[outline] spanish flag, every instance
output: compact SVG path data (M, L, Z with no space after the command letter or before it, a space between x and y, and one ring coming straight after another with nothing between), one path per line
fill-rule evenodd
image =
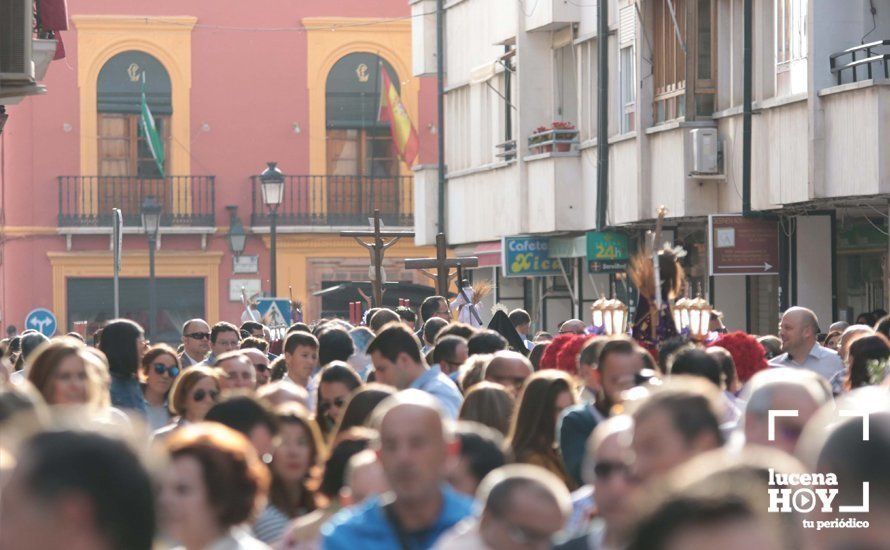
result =
M419 137L400 98L398 91L390 80L385 67L380 67L380 73L382 77L382 90L378 120L382 122L389 122L390 126L392 141L398 152L400 158L409 166L413 164L418 154L419 148Z

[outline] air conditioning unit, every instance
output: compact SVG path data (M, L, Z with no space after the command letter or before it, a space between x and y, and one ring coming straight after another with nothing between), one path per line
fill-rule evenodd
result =
M697 175L714 175L719 174L719 164L718 160L719 152L719 140L718 133L716 128L697 128L690 131L692 146L692 174Z
M3 0L0 4L0 82L9 85L35 83L35 72L32 57L33 13L33 0Z

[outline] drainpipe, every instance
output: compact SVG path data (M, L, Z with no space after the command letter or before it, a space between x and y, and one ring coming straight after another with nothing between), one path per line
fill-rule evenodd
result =
M599 1L598 6L598 26L597 30L598 70L597 84L598 90L597 145L597 201L596 224L597 230L603 230L606 226L608 191L608 156L609 152L608 135L608 60L608 41L609 37L608 20L608 1Z
M753 0L744 0L743 7L743 122L742 149L742 216L748 216L752 215L751 202L751 160L752 153L751 149L752 129L752 102L753 58L752 50L753 38Z
M446 183L445 172L444 112L444 38L443 34L444 28L444 0L436 0L436 19L437 31L436 35L437 77L437 94L438 116L437 127L438 149L438 198L437 221L437 233L446 233L445 222L445 187Z

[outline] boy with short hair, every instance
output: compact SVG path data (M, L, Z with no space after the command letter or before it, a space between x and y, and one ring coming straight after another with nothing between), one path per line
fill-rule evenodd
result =
M285 362L287 366L288 378L296 384L306 388L312 375L318 364L319 342L313 334L297 331L287 335L284 346Z

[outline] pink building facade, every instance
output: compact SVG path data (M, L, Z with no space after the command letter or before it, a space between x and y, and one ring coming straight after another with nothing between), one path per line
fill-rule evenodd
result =
M27 312L40 307L54 311L62 333L85 321L94 327L111 316L111 208L121 208L125 217L120 314L147 324L148 245L138 215L144 197L155 196L164 207L156 260L159 307L157 339L174 340L180 322L193 315L239 323L243 310L239 292L271 294L269 218L256 177L273 160L287 176L284 201L279 210L277 295L302 300L309 316L342 314L348 308L342 297L327 301L312 294L339 282L368 280L368 253L338 231L365 226L374 209L381 210L386 226L413 226L413 170L398 159L385 124L377 120L380 71L389 71L420 139L419 164L436 163L435 79L414 78L411 73L411 17L405 0L304 2L261 0L248 4L159 0L148 3L69 0L70 31L61 32L68 56L52 63L44 82L49 92L8 107L9 120L0 138L0 229L0 318L4 327L16 326L21 332ZM434 254L407 238L388 251L385 266L388 281L418 282L416 273L405 272L401 259ZM165 147L161 165L152 158L140 128L139 109L143 73L147 100ZM246 230L246 244L236 268L229 238L231 220L236 218Z

